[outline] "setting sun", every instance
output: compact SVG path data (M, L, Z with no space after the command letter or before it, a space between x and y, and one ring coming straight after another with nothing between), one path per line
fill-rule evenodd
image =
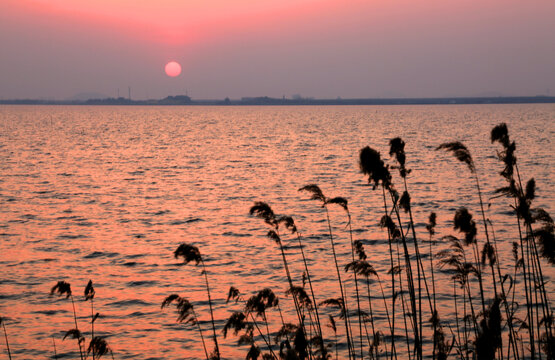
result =
M181 71L181 65L178 63L174 61L169 61L165 66L165 72L168 76L172 77L176 77L180 75Z

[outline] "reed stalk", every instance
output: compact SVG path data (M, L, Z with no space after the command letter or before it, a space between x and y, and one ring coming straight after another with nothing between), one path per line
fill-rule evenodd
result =
M403 230L398 204L399 203L394 201L392 208L396 215L400 230L400 237L403 248L403 253L405 264L405 271L407 275L407 283L409 294L411 308L412 322L414 334L414 348L419 360L422 356L422 349L419 328L419 313L416 304L416 297L412 264L405 234ZM385 188L382 184L384 203L384 208L387 210L385 199ZM394 199L396 194L390 186L389 191L391 197ZM404 315L406 314L405 310L403 309ZM404 321L406 321L406 317L404 316Z
M75 329L70 330L65 333L64 340L67 336L71 336L78 341L80 356L81 360L85 359L84 358L83 353L82 344L85 340L78 328L77 320L76 311L74 300L72 293L70 284L64 281L59 281L51 288L50 295L52 295L55 293L58 295L66 295L66 299L69 298L71 299Z
M7 331L5 326L5 322L3 317L0 316L0 324L2 325L4 334L5 341L9 359L11 360L12 359L11 354L8 338Z
M244 300L238 289L234 287L230 287L226 303L232 300L243 302L244 307L244 311L233 313L228 320L223 329L224 339L227 335L227 333L230 328L234 329L236 336L239 331L245 329L248 334L249 332L249 326L245 321L246 318L250 316L252 323L265 343L274 359L278 359L271 346L271 340L268 325L266 310L272 307L277 307L279 311L282 325L285 326L279 305L278 297L276 297L271 289L267 288L260 291L247 300ZM264 335L259 326L253 314L254 313L263 318L268 334ZM252 333L251 335L246 335L252 338Z
M52 339L54 354L54 358L57 359L58 359L56 348L55 340L53 336L52 335ZM11 360L11 357L10 358Z
M355 246L353 236L352 224L352 220L348 205L347 199L340 197L335 197L337 198L327 199L327 204L336 204L345 210L348 220L347 225L349 229L350 244L351 250L351 259L354 263L355 259ZM355 271L353 272L355 287L355 291L357 304L357 308L359 328L360 343L361 359L365 358L364 357L363 352L363 344L362 337L363 339L362 328L362 316L361 311L359 290L358 283L357 272ZM375 333L372 334L375 336Z
M541 351L541 345L539 341L541 321L538 306L531 304L532 302L541 306L543 319L552 319L553 315L545 288L545 284L541 265L540 256L536 243L536 238L541 241L544 249L555 249L555 236L553 226L553 221L543 209L532 209L531 204L535 197L535 182L533 178L526 184L526 188L523 186L515 155L516 145L510 138L506 124L502 123L494 127L491 132L491 143L499 142L504 150L498 153L499 158L504 164L504 169L499 173L508 182L508 186L496 190L496 192L513 199L519 234L522 268L527 306L527 316L529 323L530 346L531 356L535 357L536 348L535 343L537 336L538 342L538 350ZM543 321L547 337L553 339L552 320ZM550 263L555 263L555 252L551 250L542 254ZM537 232L533 230L532 224L539 221L549 224ZM521 219L524 225L525 237L521 226ZM534 319L536 323L536 334L534 334Z
M204 260L199 250L196 246L185 243L182 243L174 252L174 256L177 260L177 258L182 257L185 264L194 261L196 266L197 265L201 264L202 268L202 272L200 273L204 275L205 283L208 299L213 335L213 339L215 347L214 354L210 357L216 360L220 360L220 353L217 338L212 302L206 267Z
M299 189L299 191L308 191L311 195L311 199L321 201L322 206L325 210L331 248L335 266L342 301L345 308L345 314L344 321L347 340L347 344L349 351L349 358L356 359L356 354L354 348L352 333L349 322L349 313L346 295L339 268L333 235L332 228L327 205L329 200L323 193L319 187L314 184L310 184Z
M308 282L311 295L312 299L313 307L316 319L317 331L321 341L320 349L324 358L325 358L327 352L324 345L324 340L322 331L321 327L321 323L319 314L318 307L312 283L312 280L303 248L302 237L292 217L288 216L281 216L278 221L286 226L286 228L290 230L292 234L295 234L297 239L305 271L306 277Z
M95 290L92 283L92 279L91 281L90 279L84 291L84 299L85 301L90 300L91 302L91 340L95 338L94 333L94 324L95 320L94 309L94 302ZM93 360L95 360L96 355L94 351L92 355L93 356Z
M255 202L255 204L250 208L249 213L259 218L264 220L266 224L273 228L267 233L267 237L274 241L279 247L286 276L289 285L289 289L293 289L294 287L286 256L284 247L279 233L280 219L274 212L268 204L263 202ZM293 299L298 320L299 327L305 335L306 333L304 319L302 315L300 305L296 296L293 296Z
M190 323L197 326L201 339L206 359L207 360L212 360L212 357L209 356L204 337L202 330L193 306L188 300L176 294L173 294L166 297L162 303L161 308L167 307L173 302L175 302L178 313L177 323Z

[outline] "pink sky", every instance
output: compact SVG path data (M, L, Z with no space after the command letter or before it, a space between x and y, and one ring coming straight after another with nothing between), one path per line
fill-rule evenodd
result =
M555 88L555 74L553 63L555 56L555 2L546 0L525 2L512 0L472 1L348 1L284 0L202 0L189 1L167 0L96 0L92 2L60 0L3 0L0 6L0 38L3 48L0 64L0 98L29 97L65 98L80 92L94 92L114 97L118 88L125 90L131 85L137 98L158 97L188 92L195 98L214 98L264 95L277 96L297 94L320 97L438 96L499 94L510 95L537 95ZM165 76L163 68L170 59L182 63L184 73L173 80Z

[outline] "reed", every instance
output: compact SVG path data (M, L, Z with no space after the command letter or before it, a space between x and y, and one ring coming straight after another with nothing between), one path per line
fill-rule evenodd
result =
M507 185L493 191L496 197L505 196L511 200L511 208L516 216L519 237L503 246L512 246L513 255L512 264L502 264L499 249L503 244L497 238L493 222L488 218L476 165L467 147L459 142L443 143L436 150L445 150L468 167L477 195L475 217L469 208L459 207L452 216L454 235L436 235L437 215L431 212L425 224L430 248L424 247L409 192L405 144L399 137L389 141L389 153L394 159L395 165L387 165L377 150L367 147L359 151L359 167L373 189L379 189L384 212L378 225L387 232L389 267L391 293L386 296L380 275L369 261L362 240L355 239L348 199L341 197L327 198L318 185L310 184L299 189L320 203L325 212L333 264L329 267L337 281L339 294L319 293L309 267L301 234L292 216L277 215L267 203L255 202L248 213L262 220L269 227L266 236L278 246L288 287L283 294L294 301L285 304L291 312L294 305L296 323L285 321L277 294L266 287L245 298L234 286L229 289L226 304L234 302L238 304L221 329L224 339L231 333L238 337L237 344L246 348L246 359L324 360L341 357L340 350L350 359L422 359L445 360L449 358L486 360L555 359L555 347L553 310L545 284L545 265L555 265L555 227L553 219L544 209L535 208L536 186L534 178L522 184L515 155L516 145L510 140L506 124L501 124L492 129L491 140L503 146L498 155L504 166L501 174ZM209 353L203 330L191 302L176 294L168 295L161 304L162 309L174 303L178 312L177 322L197 326L206 360L217 360L221 358L206 264L198 248L184 242L174 252L174 257L200 267L207 293L214 350ZM70 284L60 280L49 293L71 298L75 328L66 332L64 338L77 339L81 360L90 357L94 360L113 353L105 339L95 335L95 290L90 279L84 291L84 300L91 303L91 339L87 350L85 338L78 327L75 305ZM341 233L334 230L328 209L330 205L342 208L348 218L344 236L349 238L350 254L342 256L337 250ZM454 314L440 317L437 301L452 301ZM397 169L402 180L402 195L395 190L390 169ZM331 340L325 341L320 316L326 315ZM298 243L299 253L287 253L284 239ZM0 317L9 359L11 355L4 319ZM292 274L293 259L303 266L302 274ZM336 317L342 320L346 331L338 332ZM353 287L340 269L352 275ZM452 286L452 291L439 293L438 289ZM356 299L356 314L348 309ZM438 293L451 300L438 300ZM423 264L427 255L430 264ZM526 306L519 310L519 303Z
M532 203L535 197L535 180L530 178L525 187L523 187L515 153L516 149L516 143L511 141L506 124L502 123L493 128L490 135L491 143L498 142L504 149L496 154L503 163L504 167L500 174L509 185L497 189L496 193L504 195L513 200L518 229L520 237L519 241L522 271L527 305L527 314L531 356L535 356L536 351L544 350L545 354L549 353L550 344L554 342L553 333L552 310L546 290L540 257L544 258L551 264L555 264L555 239L553 221L547 212L540 208L532 208ZM546 330L540 335L542 326ZM538 340L538 350L535 344Z
M442 149L452 152L457 159L467 165L474 179L479 201L480 209L485 236L486 241L483 246L482 251L482 265L486 264L486 256L489 260L489 266L491 270L492 278L492 283L494 291L494 298L501 297L504 305L505 313L508 319L509 335L509 341L514 352L515 360L520 358L516 345L515 339L516 335L512 322L511 315L507 301L507 295L505 290L503 281L499 281L501 292L499 294L497 288L496 269L499 280L503 279L496 253L498 247L494 236L493 241L493 246L490 240L489 231L483 201L479 178L474 162L469 150L461 142L453 142L439 145L436 150ZM485 304L483 296L483 286L481 280L482 274L481 265L478 261L477 266L480 275L479 279L481 288L482 303L483 313L486 314ZM479 251L477 241L475 244L476 258L478 258ZM502 348L502 343L499 347Z
M317 333L321 344L320 349L322 355L325 359L327 353L324 342L319 312L311 277L306 258L303 250L304 246L302 242L302 237L292 217L288 216L279 216L278 222L283 224L292 234L296 235L304 267L304 271L303 276L306 276L306 279L308 282L312 300L312 308L316 319Z
M410 300L411 310L409 315L412 317L412 327L414 338L414 350L420 359L421 357L421 342L419 328L419 317L416 298L412 264L406 238L403 230L398 207L398 194L393 185L392 178L389 168L383 161L379 152L367 146L359 151L359 166L362 173L368 176L368 183L373 185L373 190L381 185L384 211L384 216L381 223L388 229L388 241L390 245L390 257L392 270L395 268L393 264L393 254L391 244L395 236L399 236L402 246L404 261L405 263L403 268L406 273ZM393 222L389 214L386 196L386 190L393 202L392 209L396 216L399 224L399 231L393 226ZM394 277L396 272L392 271L392 308L395 309L394 301L397 295L401 294L401 303L404 304L403 291L397 294L395 292L395 286ZM403 309L403 321L406 321L407 312ZM400 262L398 258L398 269L401 269ZM408 332L405 324L405 333L408 334ZM402 286L402 281L400 280L398 285ZM392 342L396 338L392 334ZM400 277L401 272L397 272ZM394 313L392 318L395 319Z
M194 261L197 266L200 264L202 268L201 274L204 275L205 284L207 293L212 326L214 346L215 346L213 353L212 352L209 359L220 360L220 352L217 338L216 329L213 310L213 306L211 298L210 289L206 267L205 263L197 246L186 243L182 243L174 252L174 256L176 259L182 257L185 264L187 264Z
M391 331L392 327L386 300L385 297L378 274L375 270L372 265L368 263L366 254L362 243L358 239L354 244L356 253L357 253L359 259L345 265L345 271L353 271L366 279L368 305L370 322L372 330L372 343L369 339L369 350L371 357L379 358L379 347L381 343L382 332L376 329L374 318L374 314L372 306L372 297L370 289L370 277L375 276L380 284L384 306L390 330ZM385 350L387 358L387 347Z
M193 306L187 299L180 296L176 294L171 294L165 298L161 305L162 309L166 307L175 302L176 307L178 315L177 322L182 323L196 325L200 335L206 359L209 360L213 360L213 355L209 356L204 338L202 329L199 322Z
M95 315L94 312L94 302L95 290L92 283L92 279L91 281L90 279L84 291L84 300L86 301L90 300L91 304L91 343L94 338L95 340L94 329L94 323L99 314ZM92 352L93 360L95 360L96 356L97 353L101 353L101 351L94 351ZM90 345L88 349L91 349Z
M96 336L91 339L87 352L87 354L92 353L93 357L93 358L100 359L103 355L110 354L112 359L114 359L113 353L107 342L104 338Z
M340 206L346 213L348 220L347 225L349 229L349 233L351 252L351 259L354 263L355 259L355 245L353 237L352 220L348 205L348 199L341 197L336 197L327 200L327 204L336 204ZM353 271L356 298L357 306L358 322L359 326L360 348L361 359L365 358L364 357L363 346L362 320L362 316L358 283L358 273L355 271Z
M61 296L65 295L66 297L71 299L75 328L68 330L64 336L64 341L69 335L72 338L77 340L81 360L84 360L83 350L85 339L81 333L78 326L77 319L75 304L70 284L64 281L59 281L51 288L50 295L56 294Z
M287 322L280 307L280 299L272 289L264 288L245 298L234 286L229 289L226 304L233 302L242 308L231 313L221 331L225 339L231 333L238 338L237 345L249 347L245 359L327 360L340 357L340 350L351 359L422 359L445 360L449 358L486 360L555 359L554 315L549 293L546 288L545 267L555 265L555 223L544 209L534 207L537 192L534 178L523 183L517 164L515 142L510 139L506 124L499 124L491 132L491 140L501 146L498 156L504 165L500 174L507 184L495 190L492 198L507 197L516 219L518 237L504 244L497 238L493 222L488 217L476 165L467 147L460 142L441 143L435 150L445 150L467 167L476 190L476 211L460 206L452 215L454 235L436 236L437 214L430 213L425 227L429 238L429 249L425 248L417 231L417 221L409 193L405 143L400 137L389 141L389 153L394 159L394 165L386 164L377 150L365 146L359 153L359 167L373 189L379 189L383 214L378 226L387 232L389 270L391 292L386 296L380 275L368 259L362 240L355 239L348 199L341 197L327 198L318 185L311 184L298 189L309 194L325 210L330 250L335 262L328 268L337 280L339 294L319 293L309 267L301 234L292 216L277 215L267 203L255 202L249 213L265 222L269 229L265 235L278 246L288 287L283 294L294 302L283 305L295 309L296 323ZM204 333L192 303L181 295L171 294L162 301L161 308L176 305L178 323L195 325L200 337L206 360L219 360L221 356L206 263L197 246L182 242L173 253L175 258L200 267L207 294L214 351L209 353ZM75 327L65 332L63 337L77 340L81 360L91 357L95 360L113 353L106 340L95 333L95 322L99 316L94 304L96 293L91 279L83 292L84 301L90 301L90 341L87 349L85 337L78 326L75 302L70 284L60 280L50 289L50 295L59 295L71 300ZM334 231L328 209L329 205L341 207L346 213L350 253L342 257L336 250L342 233ZM439 316L438 301L452 301L454 314ZM498 249L512 245L513 259L504 265ZM397 169L402 180L402 195L395 188L390 169ZM333 340L325 341L320 316L327 315L328 334L333 331ZM299 254L287 254L284 239L298 243ZM0 316L8 357L12 358L4 317ZM292 273L292 260L303 263L302 275ZM345 331L338 332L336 318L343 320ZM355 280L352 288L341 268ZM356 299L356 315L348 308ZM57 359L55 339L51 338ZM402 325L395 324L401 315ZM427 255L430 263L423 265ZM441 287L450 290L438 292Z
M241 330L245 333L239 337L239 345L247 344L251 346L249 352L253 357L256 353L260 354L260 349L256 344L254 338L254 329L255 327L266 345L272 358L278 359L272 348L269 330L267 336L262 332L253 314L254 313L260 313L265 314L267 308L280 306L277 298L270 289L264 289L256 296L251 297L248 301L244 301L238 289L232 286L229 290L226 304L235 299L235 302L242 301L244 304L244 311L235 311L228 319L222 331L225 339L230 329L233 329L234 335L238 335ZM249 315L252 321L247 321ZM266 326L267 322L265 318ZM263 300L265 297L266 301Z
M319 316L315 310L319 305L338 312L328 315L328 327L333 331L336 360L341 344L334 315L343 320L345 327L345 356L352 358L397 358L397 349L396 308L405 327L402 337L407 346L404 358L421 360L425 356L442 360L455 356L461 359L552 359L555 353L552 307L546 289L542 260L555 265L555 249L554 222L546 211L532 207L536 191L533 179L522 186L514 154L515 147L503 125L492 130L492 141L500 141L504 150L498 155L506 164L502 174L510 185L495 191L513 199L520 237L513 245L513 268L503 266L493 224L486 212L479 177L470 151L460 141L438 145L437 150L446 150L468 167L476 189L479 220L475 220L470 210L461 206L453 214L453 228L459 234L441 236L442 250L434 250L437 219L436 213L430 214L426 227L429 237L429 265L424 266L420 240L417 233L407 178L411 171L406 166L405 142L399 138L390 140L390 154L397 163L392 166L386 165L379 152L369 147L362 148L359 155L359 167L374 189L380 188L384 212L379 225L387 231L391 281L391 302L388 302L378 273L368 261L361 241L354 239L347 198L327 198L319 187L313 184L301 187L325 209L331 249L340 295L316 303L317 293L312 283L300 236L292 219L276 216L266 203L256 203L251 212L272 227L267 236L279 243L289 285L286 293L293 296L300 326L282 322L279 358L330 358L331 354L321 357L311 351L308 344L307 332L300 330L306 315L312 319L306 324L314 324L313 313L318 320L317 334L321 334ZM284 224L297 236L304 266L303 286L294 286L278 227ZM342 207L347 213L351 253L346 259L341 259L336 251L337 239L332 230L328 207L333 204ZM441 275L449 275L453 287L452 296L454 315L442 320L438 312L437 289L444 286ZM377 325L371 285L377 282L380 286L386 319ZM355 293L350 297L339 270L341 262L345 271L353 273ZM357 322L348 310L348 299L357 301L358 333L352 332L351 323ZM401 195L395 189L390 172L391 168L399 170L404 189ZM363 309L358 280L366 279L367 313ZM520 319L519 302L525 298L525 319ZM431 339L424 339L424 325L431 328ZM425 342L431 343L431 352L424 356ZM304 288L306 278L310 285L310 295ZM430 312L425 321L426 301ZM482 224L483 234L478 231L478 222ZM409 251L408 244L412 238L413 245ZM266 338L270 333L266 321L266 328ZM431 277L428 285L427 271Z
M347 340L347 344L349 351L349 358L357 359L356 358L352 336L352 331L350 327L349 320L348 304L346 300L346 294L343 282L342 283L340 268L338 262L337 257L329 213L327 206L330 200L326 197L318 186L314 184L310 184L299 189L299 191L305 191L311 194L311 200L316 200L321 202L322 206L325 210L328 227L330 243L335 265L342 303L345 308L345 312L344 321Z
M296 234L296 227L291 217L285 216L280 216L276 215L269 205L264 202L256 202L250 209L249 213L259 218L264 220L264 222L272 228L267 232L267 237L274 241L279 247L286 276L289 286L287 293L291 294L293 299L298 320L298 332L297 337L306 339L307 331L305 320L304 309L308 310L309 317L313 310L317 309L317 305L309 307L303 306L303 301L310 300L307 295L304 299L299 298L299 287L294 285L283 243L281 238L280 227L283 226ZM321 331L319 316L316 314L318 330L318 334L310 339L310 343L316 343L320 349L321 355L325 357L327 353ZM309 274L307 265L305 260L305 275ZM304 254L301 243L301 253L304 258ZM302 352L299 356L303 355Z

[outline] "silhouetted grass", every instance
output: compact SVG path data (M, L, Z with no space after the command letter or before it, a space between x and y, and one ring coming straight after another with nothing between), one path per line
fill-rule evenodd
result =
M341 357L340 351L350 359L424 359L443 360L453 357L465 360L514 359L555 359L555 347L553 310L545 284L544 267L555 265L555 228L553 219L545 210L533 207L537 187L533 178L523 185L517 165L515 142L510 140L506 124L500 124L491 131L491 140L503 146L498 155L504 166L501 175L507 183L494 191L496 197L505 196L511 200L510 208L516 216L519 237L504 245L512 247L513 259L501 259L493 222L484 207L477 166L468 148L460 142L441 143L436 149L450 152L469 169L477 194L476 207L459 207L452 215L454 233L436 237L437 214L430 213L426 226L429 248L423 251L422 235L418 234L408 182L409 169L403 139L395 138L389 142L389 153L396 161L387 165L378 151L368 146L359 151L359 168L373 189L378 189L383 211L378 226L387 233L389 268L381 275L369 260L362 240L355 239L348 200L342 197L328 198L317 184L306 185L299 190L309 193L311 199L319 202L326 215L329 244L334 263L327 268L337 279L339 293L319 292L309 267L302 237L292 216L277 215L266 202L255 202L248 213L262 220L269 228L265 236L277 245L285 274L284 280L287 284L282 302L274 291L262 285L262 290L243 295L235 286L229 289L226 302L235 306L222 328L217 329L206 265L198 247L183 242L173 253L174 257L201 267L207 293L214 350L210 354L193 303L177 294L168 295L161 304L162 309L174 303L178 313L177 322L196 325L207 360L221 359L217 333L236 336L238 345L247 348L246 359L322 360ZM85 338L79 329L70 283L61 280L51 289L51 293L71 298L75 328L67 331L63 337L77 340L82 360L90 356L95 360L112 352L105 339L95 336L95 290L90 280L84 291L84 300L91 302L91 338L85 355ZM329 205L342 207L347 217L344 237L349 239L350 254L342 258L336 250L342 230L334 231L328 210ZM441 314L438 308L438 289L442 289L443 305L452 300L452 312ZM395 189L391 169L397 169L402 180L402 194ZM300 253L287 253L284 241L295 241ZM390 274L390 292L385 293L381 278ZM4 320L0 318L10 360L11 356ZM344 281L340 268L352 274L354 282ZM322 328L321 315L327 317L327 339ZM302 274L294 274L294 263L303 264ZM296 320L291 322L286 319L294 310ZM356 300L356 310L350 311L349 304ZM343 322L344 327L338 328L336 318ZM429 264L423 262L429 256Z
M258 201L250 209L250 214L263 220L269 229L265 235L278 246L288 286L283 295L292 299L286 309L295 311L296 324L285 320L277 294L267 287L244 298L237 288L231 287L226 300L243 306L241 310L232 312L221 330L225 338L231 333L238 337L238 344L248 346L246 359L332 359L335 347L335 358L339 360L341 347L348 359L395 359L399 357L418 360L425 358L442 360L454 357L465 360L510 359L553 359L555 355L554 325L552 307L546 288L542 261L555 265L555 224L547 211L532 207L536 194L535 180L531 179L523 187L515 156L516 144L510 141L506 125L502 124L492 129L491 140L502 144L503 150L498 154L504 165L501 174L508 184L494 192L512 199L511 209L516 213L519 238L505 245L513 246L513 259L504 265L499 252L494 226L485 209L476 164L468 148L459 141L441 144L436 148L451 153L470 170L471 181L475 182L477 213L470 207L459 207L452 215L454 233L436 237L437 214L432 212L427 220L426 229L429 239L429 249L423 255L407 179L411 171L408 167L404 141L396 137L389 142L389 153L395 160L395 164L386 164L378 151L368 146L360 150L358 162L360 169L373 189L379 189L384 212L378 225L387 232L390 284L390 293L386 296L380 275L368 260L362 241L354 238L347 198L327 198L317 184L306 185L299 190L309 193L312 200L317 200L325 211L331 252L334 261L328 270L336 273L339 293L319 293L308 267L301 235L292 217L277 215L267 203ZM175 257L182 257L186 263L202 264L208 294L213 334L216 350L211 356L207 353L202 330L198 327L207 359L219 358L215 322L205 266L199 251L194 245L182 244L174 253ZM340 234L333 234L328 205L339 205L346 213L350 252L344 260L336 250ZM170 295L161 306L177 301L179 320L198 324L191 303L177 295ZM283 238L293 236L299 247L301 260L287 253ZM442 304L452 300L452 312L440 314L438 307L438 289L442 289ZM327 326L333 334L333 340L325 339L320 318L321 313L327 315ZM402 180L402 194L395 189L391 169L397 169ZM292 274L292 261L303 261L303 274ZM343 281L340 268L353 274L354 284ZM381 318L377 317L375 298L383 302ZM279 320L269 321L269 314L278 310ZM356 311L349 311L349 301L356 299ZM344 331L336 325L337 316L344 324ZM399 344L407 347L402 354L398 351ZM483 233L479 232L477 221L482 223ZM260 343L265 343L267 350L261 351ZM479 214L479 220L474 220L473 212ZM428 255L429 265L422 260ZM439 252L434 246L440 242ZM520 309L520 303L527 305Z
M84 358L83 353L83 348L85 340L80 331L77 322L77 318L74 299L72 294L71 285L64 281L59 281L51 288L50 295L56 294L61 296L65 295L66 297L71 299L75 328L67 331L63 339L69 336L72 338L77 340L79 348L80 356L81 360L85 359Z
M220 352L217 339L215 322L214 317L213 310L213 306L211 298L210 289L205 263L198 248L192 244L182 243L174 252L174 256L177 260L177 258L182 257L185 264L187 264L190 262L195 262L195 266L196 265L202 264L202 272L201 272L204 276L206 289L207 293L210 312L213 335L214 346L215 346L213 353L210 355L210 359L220 360Z
M515 144L509 141L506 126L500 125L492 130L492 141L499 141L505 148L499 155L505 166L501 174L510 182L508 186L498 189L498 193L513 198L521 236L514 246L514 261L509 271L505 273L499 253L493 222L489 219L485 208L476 165L467 147L459 142L441 144L436 149L448 151L468 167L476 188L478 209L484 231L482 236L470 210L462 207L455 212L453 218L454 229L460 234L441 237L442 249L437 253L433 247L437 215L431 213L426 226L429 236L429 266L423 263L406 176L411 172L406 165L405 143L400 137L390 140L390 154L397 161L394 166L387 165L376 150L366 146L360 151L359 166L374 189L381 188L384 213L379 225L387 231L389 249L391 284L391 304L387 303L378 273L368 262L361 242L353 238L347 198L326 198L319 186L312 184L300 189L310 193L312 199L320 201L327 214L327 205L337 204L347 211L351 253L350 258L344 267L355 275L354 296L357 302L356 314L349 312L347 302L349 291L338 272L339 295L314 304L333 309L345 324L344 340L349 358L397 358L395 320L400 307L407 346L406 357L420 359L424 358L424 326L430 326L432 348L429 356L434 359L445 359L454 355L462 359L511 359L543 358L552 359L555 352L552 309L545 286L541 258L555 265L555 241L553 219L542 209L534 209L531 205L535 197L535 183L532 179L525 186L521 185L514 155ZM449 273L453 283L454 312L442 317L437 308L437 288L446 286L438 283L433 259L438 259L439 268ZM388 327L377 328L372 301L371 280L373 276L380 285ZM275 215L256 203L257 215L275 228ZM329 235L336 273L342 260L337 257L331 223L327 215ZM400 196L393 184L390 168L398 168L404 190ZM367 288L368 312L363 311L358 282L365 279ZM329 325L335 335L336 359L340 335L332 315L328 313ZM519 303L524 297L526 318L520 318ZM358 317L358 334L353 334L350 324ZM297 354L298 358L321 358L312 353ZM521 289L516 282L519 271L524 281ZM409 231L412 235L413 251L408 249ZM408 290L409 306L405 306L404 288ZM484 285L484 280L491 281L491 293ZM311 286L312 300L316 298L317 289ZM297 289L290 283L289 294ZM484 266L490 270L486 276L482 270ZM408 214L408 219L403 221L402 212ZM306 259L303 252L303 261L307 273ZM270 237L277 241L278 237L274 234ZM288 280L293 277L287 270Z
M71 285L64 281L59 281L51 288L50 295L56 294L71 299L75 328L66 331L62 339L62 341L68 338L77 340L81 359L87 359L88 355L91 354L93 359L100 359L103 355L110 354L113 360L113 352L104 338L94 335L94 323L99 317L99 313L94 314L94 309L93 300L96 293L91 279L89 281L84 290L84 301L91 300L91 336L86 356L84 353L86 346L86 338L80 330L78 326L76 310ZM52 337L55 358L57 358L55 339Z
M161 305L162 309L168 306L172 303L175 302L178 314L177 323L190 323L197 326L202 343L205 355L207 360L210 360L211 358L208 353L202 330L192 304L186 299L176 294L171 294L165 298Z
M325 196L320 188L314 184L310 184L299 189L299 191L305 191L311 194L311 199L319 201L322 203L322 207L325 209L328 226L330 243L336 269L337 277L340 290L340 294L345 311L348 312L348 304L346 298L346 294L343 283L341 278L341 274L334 243L332 229L327 206L330 202L342 204L343 207L346 208L346 201L338 201L339 198L329 199ZM344 317L348 349L349 349L349 358L357 359L352 338L352 330L350 326L348 316Z

